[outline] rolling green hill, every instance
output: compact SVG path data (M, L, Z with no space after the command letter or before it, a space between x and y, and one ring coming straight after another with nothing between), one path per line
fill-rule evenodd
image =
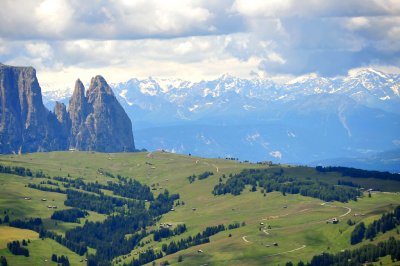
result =
M118 153L114 154L82 152L53 152L21 155L0 155L0 165L4 166L29 168L33 176L0 173L0 218L9 217L11 221L30 217L43 219L42 229L67 238L70 230L84 226L86 221L99 222L107 221L107 217L129 212L127 205L114 207L110 211L88 210L89 215L80 219L80 224L50 219L53 212L72 208L71 203L65 204L73 191L106 199L118 199L144 206L131 207L146 212L154 207L159 195L167 190L172 194L179 193L179 198L163 215L151 214L155 220L147 225L144 231L131 230L124 236L129 241L142 232L142 236L131 252L118 255L111 261L118 266L139 258L141 253L149 249L159 252L163 249L163 245L201 233L208 227L238 223L241 227L221 231L209 236L209 242L184 249L158 259L157 264L167 261L174 265L284 265L288 260L296 263L301 260L307 262L315 255L324 252L334 253L364 245L366 240L354 246L350 246L350 235L355 226L347 225L348 218L357 223L363 220L367 225L386 212L393 210L400 203L400 181L370 178L350 178L335 172L321 173L312 168L297 166L252 164L222 159L208 159L162 152L148 153ZM337 186L339 180L352 182L359 187L381 189L372 193L370 198L366 192L355 201L341 202L326 202L317 198L275 191L268 192L257 186L246 185L240 195L224 194L215 196L212 191L217 184L226 184L231 177L240 173L245 169L260 169L264 174L281 178L293 178L283 184L289 186L297 180L304 182L318 182L340 188L357 190L353 187ZM42 238L34 231L14 228L4 223L0 227L0 255L6 257L10 265L56 265L51 260L52 254L67 255L72 265L85 265L86 254L80 256L51 238ZM120 176L138 181L149 188L153 198L146 199L118 192L116 184L134 185L123 181ZM154 230L160 229L160 224L169 224L171 229L185 223L187 230L181 234L154 241ZM12 255L6 247L8 241L30 239L28 246L30 257ZM372 242L375 243L393 236L400 238L395 229L377 236ZM44 191L32 188L33 184L47 190L60 188L59 192ZM214 173L203 179L197 178L206 171ZM333 216L339 220L338 224L327 223ZM96 254L96 250L89 244L88 254ZM66 180L80 180L81 184L77 186ZM198 177L191 183L188 176ZM35 177L35 173L44 173L39 177ZM87 187L81 185L89 183L93 185ZM47 206L57 206L56 210ZM140 189L146 189L137 184Z

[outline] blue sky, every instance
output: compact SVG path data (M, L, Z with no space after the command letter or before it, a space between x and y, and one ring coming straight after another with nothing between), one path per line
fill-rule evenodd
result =
M1 0L0 19L0 62L15 65L31 65L37 69L39 78L44 87L58 88L72 86L75 79L79 77L86 81L96 74L102 74L110 82L124 81L132 77L166 77L196 80L213 78L228 73L242 77L258 75L279 79L313 73L323 76L345 75L350 69L371 66L387 71L400 73L400 0L349 0L345 1L329 0L225 0L218 1L182 0L171 1L165 0Z

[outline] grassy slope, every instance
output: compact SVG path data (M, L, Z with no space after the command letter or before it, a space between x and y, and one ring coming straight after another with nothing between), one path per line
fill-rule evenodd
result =
M241 164L237 162L215 159L208 159L163 153L153 153L151 157L146 153L122 154L108 154L79 152L54 152L52 153L38 153L19 156L14 155L0 156L0 163L18 165L37 170L42 169L46 174L77 177L81 176L87 180L105 182L112 179L99 174L98 169L102 168L107 171L135 178L149 185L156 183L172 192L178 192L186 204L175 208L175 211L165 215L160 222L185 223L188 227L188 232L176 239L195 234L208 226L236 222L246 222L246 226L235 230L222 232L212 237L209 244L190 248L161 259L175 264L178 256L182 254L184 261L178 265L191 265L205 263L216 265L250 265L281 264L287 261L307 260L313 255L327 250L334 252L349 247L351 229L345 222L349 218L366 220L392 208L391 204L400 203L400 195L395 193L381 193L373 194L372 198L365 197L356 202L322 205L320 200L294 195L283 196L279 193L273 192L264 197L259 191L253 192L246 191L240 196L225 195L216 197L211 194L212 188L223 174L237 173L244 168L257 168L266 166ZM34 190L24 186L29 182L40 182L40 180L0 174L0 185L3 189L0 195L0 213L9 208L11 217L43 217L48 227L60 233L76 225L60 222L56 225L49 218L52 212L46 208L49 202L41 202L40 198L46 198L62 209L65 195ZM306 176L336 183L338 179L347 179L332 173L321 175L308 167L284 167L291 176ZM366 187L376 187L381 184L391 191L400 191L399 184L371 179L365 180L352 180ZM38 240L32 243L31 254L36 253L41 259L52 254L44 246L53 240ZM197 180L190 185L186 177L194 173L198 174L205 171L213 171L215 175L203 180ZM126 261L130 261L135 253L150 246L160 249L163 242L149 244L142 248L135 249ZM77 261L81 259L58 244L51 245L65 250L64 254ZM325 220L332 217L338 217L342 220L338 225L326 224ZM103 220L105 216L94 213L90 213L89 220ZM273 228L264 232L260 222ZM348 210L342 207L348 207L352 209L351 213L341 217ZM353 213L362 213L366 216L353 217ZM303 248L300 250L276 255L276 254L293 250ZM33 197L30 201L23 200L25 196ZM278 247L266 246L278 242ZM202 249L205 253L198 253L197 249ZM19 256L20 261L27 260ZM9 251L1 250L1 254ZM227 237L230 232L233 237ZM164 240L167 243L173 239ZM193 206L197 211L192 211Z

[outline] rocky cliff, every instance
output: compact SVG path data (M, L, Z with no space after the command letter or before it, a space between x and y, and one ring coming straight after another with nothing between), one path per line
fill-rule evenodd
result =
M69 104L69 111L71 123L71 147L80 150L94 150L103 152L134 151L134 144L131 121L117 100L114 94L104 78L100 76L92 78L90 86L85 97L83 84L78 80L76 83L75 90Z
M64 104L57 103L52 113L43 106L41 91L36 75L36 71L31 67L13 67L0 64L0 153L18 153L74 149L107 152L135 151L131 122L112 92L105 80L100 75L93 78L86 96L84 87L80 79L76 82L74 94L71 99L68 110Z

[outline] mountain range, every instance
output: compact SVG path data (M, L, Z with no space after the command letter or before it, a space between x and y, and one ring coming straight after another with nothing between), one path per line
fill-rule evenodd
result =
M20 153L74 149L81 150L108 152L135 151L132 130L132 123L116 98L112 90L103 77L99 76L92 78L89 88L86 93L82 82L78 79L67 109L65 103L55 102L53 111L49 111L43 104L41 90L34 67L14 67L0 64L0 153Z
M182 153L190 153L211 157L232 157L254 161L269 160L302 164L334 158L363 158L385 151L397 149L400 143L400 75L386 73L369 68L353 71L344 77L326 78L314 74L298 77L286 83L276 83L272 79L256 77L249 79L238 78L227 74L214 80L193 82L177 79L160 79L156 78L138 79L134 78L127 81L110 85L133 123L137 146L152 149L162 149ZM44 101L47 106L54 106L55 101L66 101L72 93L71 89L44 92Z

